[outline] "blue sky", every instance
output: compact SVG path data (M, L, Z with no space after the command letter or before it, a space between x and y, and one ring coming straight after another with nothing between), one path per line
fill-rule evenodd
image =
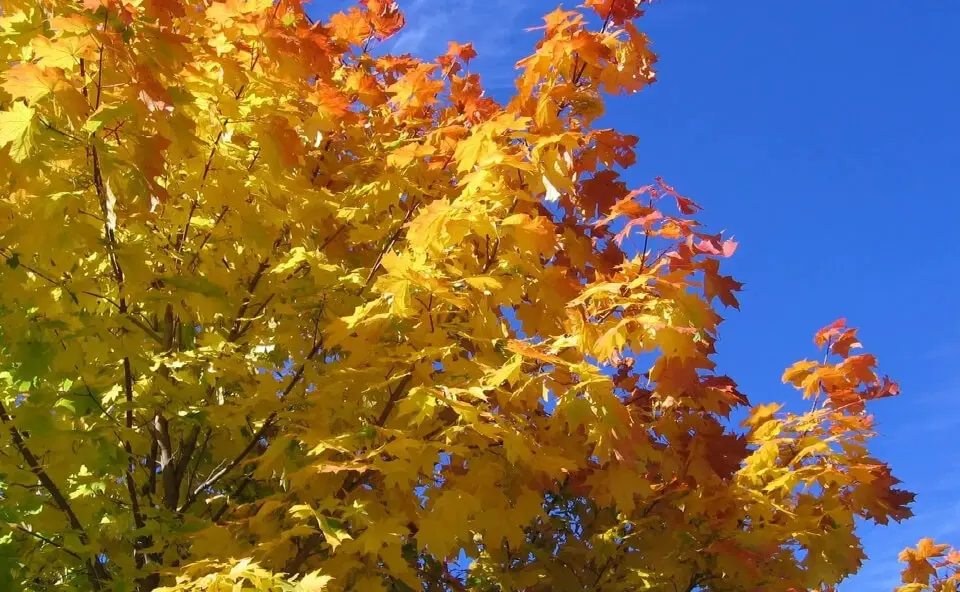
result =
M783 369L797 359L813 355L812 332L836 318L847 317L888 374L901 383L902 396L875 405L880 434L873 449L918 496L914 519L901 525L863 531L870 562L840 590L891 590L898 581L897 553L924 535L960 545L960 456L955 451L956 434L960 434L960 378L949 369L960 360L960 317L954 309L960 284L960 252L949 225L960 213L960 81L955 63L960 54L960 2L948 0L810 0L806 2L665 0L650 8L641 28L649 34L660 57L658 83L640 95L612 102L606 124L640 136L638 164L626 177L638 187L657 174L706 207L705 221L736 236L741 246L726 269L746 284L741 312L730 311L720 345L720 368L735 378L754 403L797 396L778 382ZM398 0L408 19L408 27L391 43L393 50L431 56L444 52L447 40L472 41L480 55L474 64L496 97L511 91L514 60L528 53L538 34L522 32L558 4L551 0ZM348 3L315 0L317 14Z

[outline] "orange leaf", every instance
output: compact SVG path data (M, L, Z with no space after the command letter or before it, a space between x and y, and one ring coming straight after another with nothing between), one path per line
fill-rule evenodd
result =
M584 5L591 8L596 11L600 18L604 19L615 25L619 25L628 20L639 17L642 13L638 7L641 1L637 0L586 0Z
M405 24L405 18L394 0L361 0L362 5L368 10L368 17L375 37L380 40L388 38L397 33Z
M822 347L829 341L841 333L839 332L846 327L846 319L841 318L835 321L826 327L818 331L815 335L814 341L817 346Z

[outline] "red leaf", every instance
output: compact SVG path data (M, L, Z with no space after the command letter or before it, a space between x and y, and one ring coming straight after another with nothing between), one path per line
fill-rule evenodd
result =
M640 0L586 0L584 5L593 9L601 18L606 20L615 25L620 25L627 21L638 17L643 14L639 9Z
M835 321L826 327L818 331L815 335L814 342L819 347L823 347L828 342L840 333L841 329L846 328L846 319L842 318Z

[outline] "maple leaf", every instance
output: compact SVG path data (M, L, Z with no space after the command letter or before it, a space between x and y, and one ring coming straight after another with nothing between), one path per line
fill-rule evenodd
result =
M830 347L830 353L844 357L848 357L851 349L862 347L856 336L856 329L847 329L842 331L837 335L830 337L833 341Z
M42 69L33 63L27 62L18 64L3 74L4 82L0 86L16 99L22 98L31 104L54 92L62 79L55 71Z
M35 110L21 102L15 102L9 111L0 111L0 148L9 145L9 152L11 157L18 162L25 160L33 149L33 138L35 126Z
M394 0L361 0L361 4L367 9L372 29L375 36L381 40L388 38L400 31L405 24L405 18Z
M908 548L900 553L899 560L907 564L902 573L902 582L907 583L929 583L931 576L936 575L936 569L929 559L943 557L949 546L945 544L935 544L932 538L925 538L918 542L917 548Z
M468 62L477 55L472 43L461 44L456 42L451 41L449 44L448 50L446 55L460 59L464 62Z
M462 70L459 61L466 65L473 58L477 56L477 52L474 49L472 43L462 44L455 42L450 42L446 53L437 60L443 69L446 76L448 77Z
M393 94L395 100L400 108L411 107L419 107L431 104L436 101L436 97L444 84L440 81L430 77L436 70L436 66L431 64L421 64L405 74L398 80L386 88L387 92Z
M636 18L642 14L638 7L642 0L586 0L584 4L596 11L600 18L607 20L615 25L619 25L628 20Z
M597 173L591 177L582 181L579 190L579 198L584 207L589 211L609 211L614 203L624 198L628 193L626 184L619 179L620 175L616 171L606 170Z
M795 386L800 387L812 373L813 370L819 366L816 362L807 360L797 362L785 371L782 377L782 381L786 383L790 383Z
M673 197L680 212L685 215L692 215L703 208L688 198L681 195L671 186L665 183L662 178L658 177L656 180L659 190Z
M365 13L356 6L352 6L345 12L338 12L330 17L330 23L334 36L341 39L349 44L359 46L363 45L373 32L373 27Z
M734 293L743 289L743 284L735 280L730 276L725 276L718 273L719 263L716 259L711 259L706 261L702 268L704 275L704 293L709 298L717 297L724 305L733 307L739 309L739 303Z
M826 327L816 332L814 339L815 344L819 347L823 346L840 334L842 330L846 328L846 319L841 318L835 321Z
M757 406L751 409L751 416L744 421L744 425L756 428L771 420L782 408L782 404L772 403Z
M621 134L615 130L606 129L594 131L591 135L596 147L595 156L598 161L608 167L616 164L625 168L633 165L636 160L635 146L639 140L638 136ZM596 165L591 163L589 166L590 170L595 170Z

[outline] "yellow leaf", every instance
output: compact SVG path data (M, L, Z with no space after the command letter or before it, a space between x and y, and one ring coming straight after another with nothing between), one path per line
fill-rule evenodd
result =
M302 247L295 247L286 255L282 261L270 270L270 273L280 275L289 273L295 270L301 264L310 260L310 254Z
M460 173L471 171L476 166L486 166L502 161L503 156L498 145L487 134L477 131L457 145L455 156L458 163L457 169Z
M792 384L797 387L801 386L806 378L810 375L812 370L819 365L815 362L807 360L803 360L795 363L785 371L782 377L782 382Z
M482 292L489 294L501 289L503 287L501 282L495 278L487 276L476 276L463 279L465 282L472 287Z
M4 81L0 86L16 99L21 98L25 99L32 104L55 90L62 77L54 70L45 70L30 62L21 62L3 74Z
M523 360L522 356L515 355L504 365L488 377L486 383L492 387L498 387L505 382L512 386L516 383L520 376Z
M414 142L410 142L392 151L387 157L387 164L394 167L401 168L405 167L416 160L430 156L435 153L435 148L431 146Z
M78 67L81 59L93 58L96 53L96 44L91 36L81 35L63 37L53 40L43 37L39 37L33 40L32 44L39 66L47 68L62 68L68 71Z
M17 163L26 159L33 147L34 122L35 110L18 101L14 103L10 111L0 111L0 148L10 145L10 155Z
M756 428L773 418L778 411L783 407L779 404L774 403L759 405L751 409L751 416L742 422L742 426Z
M326 589L329 583L333 580L332 576L326 575L322 575L318 570L307 574L298 582L295 588L296 592L320 592Z
M404 417L409 415L413 415L412 424L419 425L433 417L436 411L437 403L437 399L434 393L428 388L422 386L418 386L411 389L407 395L400 402L398 406L398 417Z

